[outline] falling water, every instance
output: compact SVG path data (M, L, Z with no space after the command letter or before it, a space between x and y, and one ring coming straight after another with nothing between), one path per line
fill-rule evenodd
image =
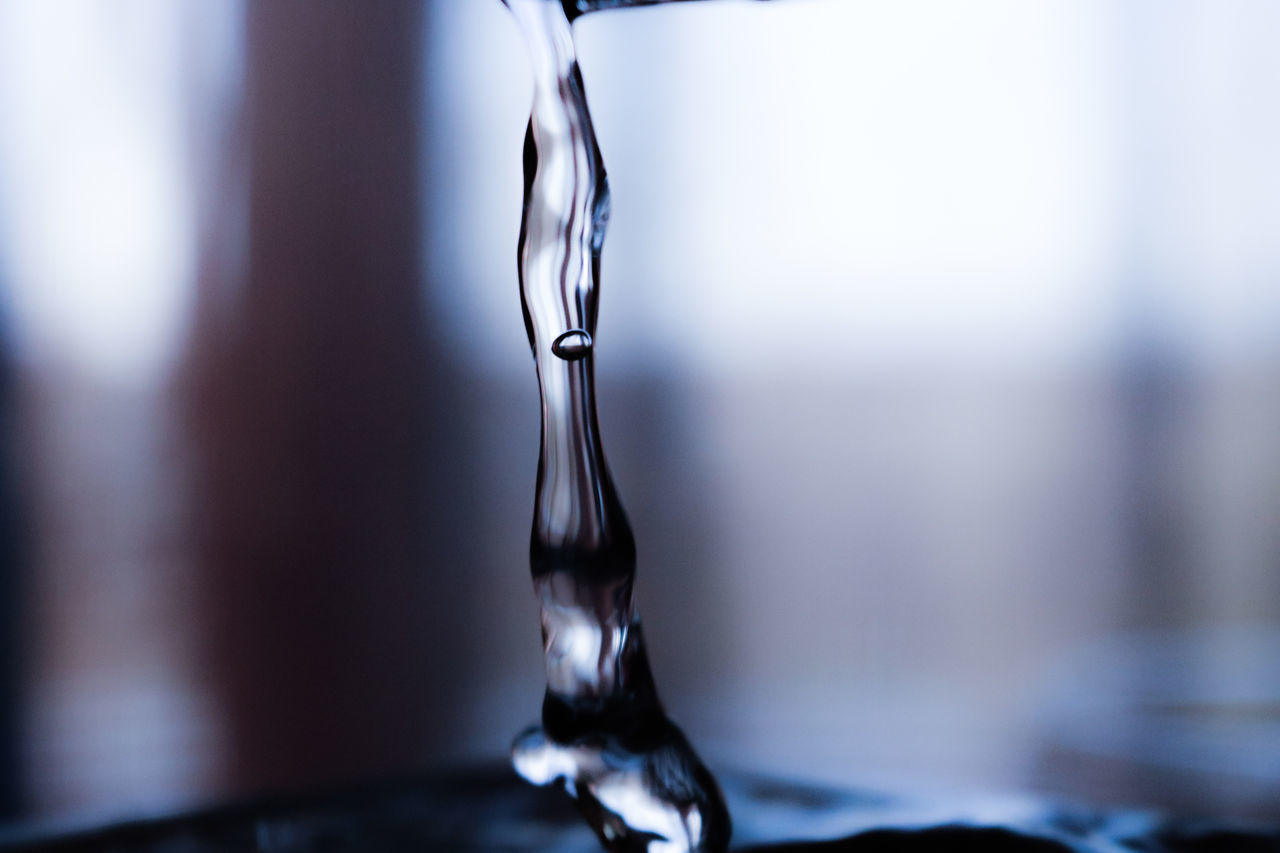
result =
M575 55L570 16L609 3L579 4L532 0L505 0L526 39L534 68L534 99L525 144L525 197L518 253L522 304L541 394L541 440L530 556L533 578L540 604L547 679L541 725L519 735L512 750L517 771L535 784L559 783L572 795L607 850L658 853L724 853L731 825L718 785L662 709L652 678L633 597L636 557L634 538L604 458L595 406L594 343L598 304L599 257L609 217L609 190Z

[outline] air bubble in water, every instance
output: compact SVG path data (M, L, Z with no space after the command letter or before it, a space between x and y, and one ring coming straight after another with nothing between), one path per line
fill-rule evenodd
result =
M552 353L565 361L575 361L582 358L590 352L593 342L590 334L584 330L578 329L573 329L565 332L556 338L551 347Z

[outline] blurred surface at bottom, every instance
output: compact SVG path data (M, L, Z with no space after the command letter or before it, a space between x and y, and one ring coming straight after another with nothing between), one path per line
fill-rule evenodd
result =
M0 850L65 851L135 851L139 853L238 851L360 851L441 850L498 853L599 853L598 843L562 793L529 787L505 768L492 768L304 798L246 803L169 819L120 824L92 830L0 836ZM1195 821L1166 822L1151 813L1088 811L1020 798L949 803L910 802L896 797L791 784L738 774L725 774L723 782L735 819L735 850L778 853L789 851L947 851L956 850L1101 853L1199 853L1266 853L1280 850L1280 827Z

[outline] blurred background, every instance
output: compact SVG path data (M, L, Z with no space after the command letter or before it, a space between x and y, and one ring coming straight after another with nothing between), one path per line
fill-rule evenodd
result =
M641 600L656 674L670 710L714 767L913 792L1026 792L1195 813L1280 818L1280 73L1280 6L1263 0L708 2L588 15L576 25L582 66L614 192L597 351L604 442L639 539ZM532 88L519 34L498 0L0 0L0 434L0 808L7 819L81 822L160 813L238 796L497 760L539 709L543 675L526 551L537 452L538 400L515 284L522 139Z

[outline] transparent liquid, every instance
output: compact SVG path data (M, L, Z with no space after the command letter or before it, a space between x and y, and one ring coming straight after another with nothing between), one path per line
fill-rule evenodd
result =
M716 782L662 709L650 670L633 595L636 561L634 538L604 459L595 405L593 346L597 319L599 259L609 214L609 191L576 60L569 15L585 9L544 0L505 0L528 43L534 70L534 99L525 145L525 199L518 251L521 298L541 394L541 436L530 559L540 605L547 678L541 725L519 735L512 750L517 772L535 784L560 784L570 793L607 849L659 853L728 850L729 815Z

